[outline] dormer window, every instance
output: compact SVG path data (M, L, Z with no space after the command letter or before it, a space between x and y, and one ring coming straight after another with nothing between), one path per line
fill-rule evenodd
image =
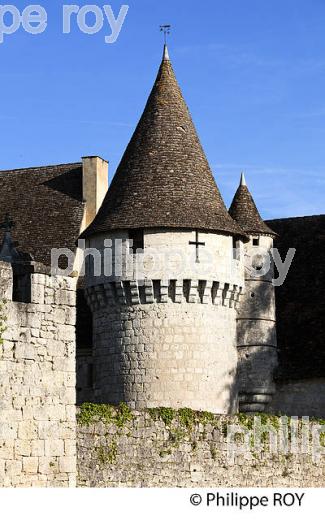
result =
M132 254L136 254L137 250L141 250L142 253L144 249L144 231L141 229L135 229L129 231L129 237L130 243L129 241L130 253Z
M253 246L258 247L259 245L259 238L253 238Z

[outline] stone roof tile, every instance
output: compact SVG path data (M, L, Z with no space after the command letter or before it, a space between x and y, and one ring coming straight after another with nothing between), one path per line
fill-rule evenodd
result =
M0 191L1 197L0 222L4 221L5 217L8 213L15 223L12 233L13 240L18 242L18 248L21 252L31 254L36 261L50 266L52 248L67 248L74 252L76 248L75 243L80 232L84 209L84 203L82 197L82 163L77 163L60 165L0 171ZM3 230L0 230L0 244L3 238Z
M169 57L165 53L155 82L141 118L119 165L102 206L93 222L81 236L85 237L96 233L119 229L146 228L185 228L217 231L229 234L244 234L236 222L229 216L214 179L178 84Z
M229 209L229 213L233 219L237 222L246 233L251 235L256 234L271 235L275 235L274 231L263 221L256 206L252 196L246 184L245 178L242 173L241 181L233 199L232 203Z

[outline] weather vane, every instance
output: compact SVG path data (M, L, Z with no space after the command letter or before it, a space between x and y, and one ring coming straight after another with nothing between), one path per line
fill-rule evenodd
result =
M171 27L171 25L160 25L160 32L163 32L164 34L164 42L166 46L167 40L167 35L171 34L170 33Z

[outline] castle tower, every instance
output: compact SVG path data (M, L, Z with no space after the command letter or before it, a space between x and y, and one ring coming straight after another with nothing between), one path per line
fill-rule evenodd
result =
M242 174L240 183L233 200L229 212L233 219L242 227L249 237L249 242L244 244L245 254L245 294L238 309L237 334L239 363L238 367L239 385L239 411L264 411L272 399L274 392L273 372L277 364L276 320L275 313L275 296L274 287L271 282L273 277L273 265L270 250L273 246L273 238L275 234L263 221L257 209L253 199L247 187L244 174Z
M93 254L86 258L86 294L93 313L94 337L95 399L100 402L116 403L124 401L134 408L166 406L175 408L188 407L222 413L237 411L236 369L237 365L236 322L236 309L244 283L243 262L232 253L234 243L243 252L244 232L228 213L215 182L178 84L165 45L163 57L157 77L143 113L114 177L100 210L93 222L82 235ZM114 270L103 269L112 253Z

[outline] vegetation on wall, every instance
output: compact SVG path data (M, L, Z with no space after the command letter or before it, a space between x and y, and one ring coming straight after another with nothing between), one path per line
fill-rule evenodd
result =
M228 434L228 426L233 423L243 427L248 431L252 432L255 427L255 418L258 417L262 426L268 425L276 431L280 430L281 424L280 417L284 417L287 422L289 438L290 440L290 424L291 418L282 414L274 415L263 413L248 414L240 413L232 416L218 415L209 412L192 410L188 408L174 409L165 407L146 409L146 413L141 414L144 427L151 427L153 422L159 422L163 424L167 434L164 439L155 441L160 457L165 457L172 454L183 443L189 445L192 452L198 449L199 443L207 442L213 460L217 459L218 454L217 443L211 436L211 431L220 439L226 439ZM77 418L80 425L88 426L95 423L101 422L107 425L114 425L113 429L107 431L107 445L95 447L99 464L115 464L118 454L118 446L117 437L123 435L132 436L132 429L139 414L138 412L134 413L124 402L116 406L101 404L84 403L80 408ZM269 434L265 431L261 436L264 451L268 451L269 441ZM321 426L325 425L325 420L312 418L312 422ZM254 439L252 435L251 440L252 456L258 459L258 453L254 453ZM239 441L244 433L238 433L234 440ZM301 433L302 421L298 421L298 429ZM321 434L321 441L324 446L325 434ZM286 461L290 455L284 457Z
M79 424L84 425L89 425L95 422L101 421L107 424L114 424L119 427L123 427L125 423L132 420L132 413L128 406L124 403L120 403L118 407L115 407L111 405L103 404L83 403L77 416L77 420Z

